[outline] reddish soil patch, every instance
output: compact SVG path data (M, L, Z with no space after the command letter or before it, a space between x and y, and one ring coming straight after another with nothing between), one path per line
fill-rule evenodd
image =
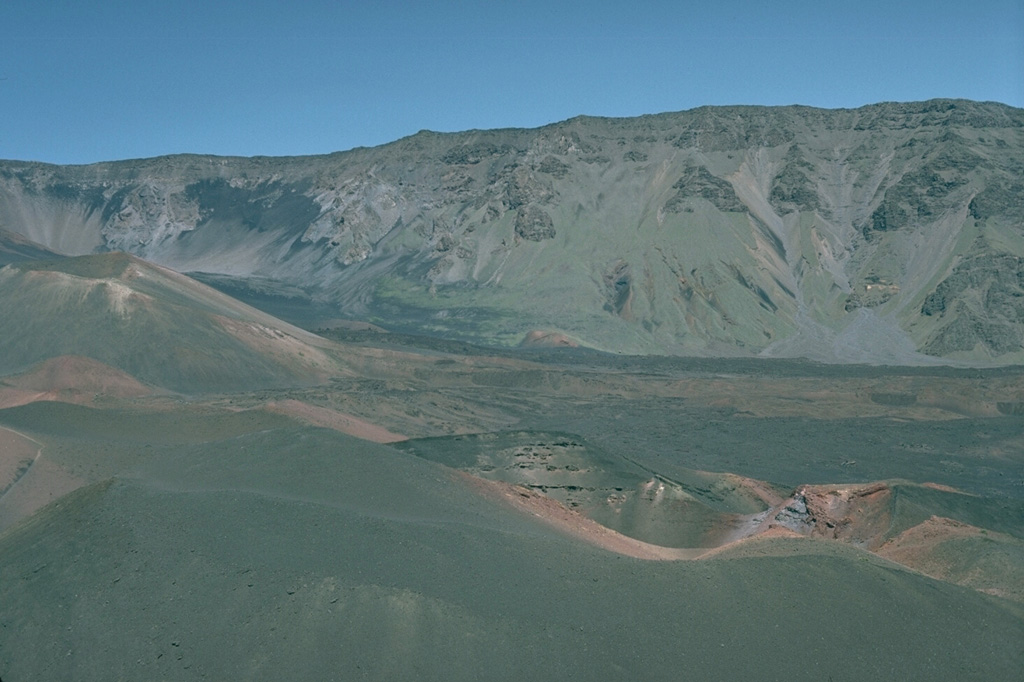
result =
M762 548L764 541L782 538L803 538L804 536L787 528L779 526L767 526L753 534L724 544L706 551L700 558L705 559L715 557L726 553L732 558L761 555L765 553Z
M876 553L882 556L909 566L914 566L932 554L938 544L951 539L973 537L981 534L981 529L945 517L932 516L927 520L904 531L881 546Z
M1021 540L1009 535L987 530L944 517L934 516L892 538L875 552L881 556L919 571L933 578L958 584L1001 597L1024 602L1024 572L1017 561L1024 545Z
M550 331L535 330L528 333L524 338L520 344L523 347L570 347L574 348L579 347L579 343L562 333Z
M496 481L485 480L464 472L455 472L460 479L472 489L487 498L505 503L522 512L529 514L549 526L569 535L606 550L637 558L652 560L669 560L694 559L705 553L706 549L675 549L649 544L618 533L566 507L557 501L528 488Z
M381 443L389 443L407 440L407 436L391 432L384 428L353 416L349 415L326 408L314 406L295 400L290 399L268 403L263 407L268 411L293 417L312 425L331 429L366 440Z
M884 483L875 483L863 486L845 487L808 486L802 489L808 511L815 521L815 528L811 535L839 540L873 550L882 544L882 537L892 524L892 489Z
M53 391L28 391L11 387L6 387L0 386L0 409L4 409L23 405L42 400L58 401L58 393Z
M496 481L485 480L464 472L456 472L459 478L473 490L490 499L498 501L530 515L552 528L603 549L631 557L650 560L695 560L713 557L728 549L741 549L752 540L767 540L804 536L785 528L766 525L751 534L713 548L670 548L644 542L624 535L602 525L563 505L559 502L529 488Z
M121 398L133 398L151 395L155 390L143 384L129 374L91 358L67 355L49 359L38 364L24 373L4 378L0 387L0 408L12 407L42 400L89 404L98 396Z
M222 328L262 358L271 360L287 370L296 378L306 382L317 383L324 381L328 377L348 374L339 364L320 348L309 343L310 334L297 329L302 334L293 334L278 327L253 321L237 319L219 315L215 315L211 318L220 324Z
M892 521L892 489L884 482L852 486L805 486L783 501L766 483L735 476L736 484L756 493L773 508L747 517L747 523L731 532L721 534L725 541L713 548L668 548L636 540L608 528L533 489L501 482L485 480L464 472L455 472L459 479L479 494L514 508L565 534L606 550L631 557L650 560L691 560L718 557L762 556L772 554L776 539L806 538L835 540L859 547L937 578L965 584L982 581L972 574L966 579L947 570L942 554L946 541L978 536L983 530L948 519L935 517L885 542L884 537ZM1022 592L1011 578L1008 585L987 589L992 580L986 574L982 584L972 586L985 591L1011 597ZM1005 542L1019 542L1005 535Z

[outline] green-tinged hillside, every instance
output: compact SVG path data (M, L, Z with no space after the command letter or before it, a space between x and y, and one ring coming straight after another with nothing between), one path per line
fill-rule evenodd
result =
M1011 603L932 580L847 547L794 540L763 540L742 556L693 562L645 561L600 550L497 502L479 497L442 466L324 430L279 428L175 449L140 460L120 475L74 492L1 536L0 663L5 679L442 679L717 679L758 678L795 680L860 679L895 675L907 680L1012 679L1021 668L1022 613Z
M0 226L66 254L120 249L188 273L312 325L337 317L366 319L390 329L473 340L493 345L516 345L531 332L554 332L583 345L612 352L713 356L762 355L812 358L829 362L1004 364L1024 363L1024 211L1024 111L995 103L937 100L830 110L796 107L713 107L628 119L582 117L532 130L515 129L444 134L423 132L387 145L324 156L250 159L180 156L69 167L13 162L0 163Z
M72 355L86 356L115 367L147 383L186 393L238 390L260 387L314 383L341 369L331 354L333 344L255 310L188 278L124 254L115 253L47 261L24 261L0 269L0 319L4 320L0 374L9 374L55 356Z
M237 159L188 155L70 167L0 161L0 677L4 680L575 680L1014 680L1024 668L1024 211L1024 111L994 103L938 100L829 111L798 107L720 107L629 119L578 118L537 129L415 135L384 146L316 157Z
M735 537L749 517L765 511L789 492L729 475L694 471L676 472L677 478L669 479L625 457L609 454L571 433L508 432L411 440L394 447L489 480L500 481L538 491L611 529L638 540L665 547L711 547Z

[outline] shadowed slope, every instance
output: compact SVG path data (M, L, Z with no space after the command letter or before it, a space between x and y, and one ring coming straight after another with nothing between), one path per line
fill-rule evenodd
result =
M265 409L272 412L288 415L310 425L328 428L366 440L382 443L388 443L405 440L405 436L391 432L384 428L350 415L326 408L311 405L295 400L284 400L267 403Z
M255 431L294 425L293 420L261 410L235 410L213 409L200 405L179 405L172 409L167 406L126 409L107 405L102 409L81 405L43 400L0 411L0 426L22 439L19 458L16 452L5 452L4 459L17 468L17 482L0 495L0 532L47 504L76 489L117 475L156 453L172 451L184 445L215 441ZM24 453L30 450L32 458Z
M57 258L61 255L43 246L32 241L17 233L0 228L0 266L16 262Z

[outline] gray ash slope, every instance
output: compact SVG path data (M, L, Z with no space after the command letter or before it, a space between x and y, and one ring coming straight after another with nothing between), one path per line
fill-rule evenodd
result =
M799 680L883 678L895 669L907 680L1012 679L1020 668L1021 608L1012 602L927 578L845 545L781 539L715 562L644 561L605 552L476 494L440 465L326 430L285 424L274 415L234 415L227 433L211 438L209 421L225 422L222 416L189 419L171 448L157 419L142 417L147 428L128 433L111 430L85 447L59 447L68 423L89 418L89 409L41 403L0 414L3 424L28 422L48 451L81 467L100 465L106 477L59 500L0 536L0 602L0 665L5 679L396 679L677 680L682 670L693 678Z
M0 163L0 227L70 256L117 249L198 276L235 294L315 315L368 319L389 328L510 346L534 329L552 330L599 350L649 354L808 357L829 362L1012 364L1024 362L1024 111L995 103L936 100L922 103L886 103L853 110L823 110L804 107L714 107L628 119L578 118L544 127L442 134L425 131L388 145L315 157L231 158L188 155L80 166L57 166L13 161Z

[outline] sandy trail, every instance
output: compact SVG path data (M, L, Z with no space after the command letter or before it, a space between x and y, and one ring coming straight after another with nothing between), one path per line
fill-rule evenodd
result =
M42 453L42 444L28 436L8 427L0 427L0 500L7 496L31 469L35 465Z
M379 443L391 443L407 440L407 436L391 432L385 428L356 417L327 408L319 407L293 399L267 402L263 407L268 411L293 417L315 426L328 428L363 439Z
M0 426L0 475L5 471L14 476L2 479L0 498L0 532L29 516L44 506L84 485L88 482L70 474L60 466L43 456L43 445L34 439L13 429ZM11 470L12 460L15 466Z

